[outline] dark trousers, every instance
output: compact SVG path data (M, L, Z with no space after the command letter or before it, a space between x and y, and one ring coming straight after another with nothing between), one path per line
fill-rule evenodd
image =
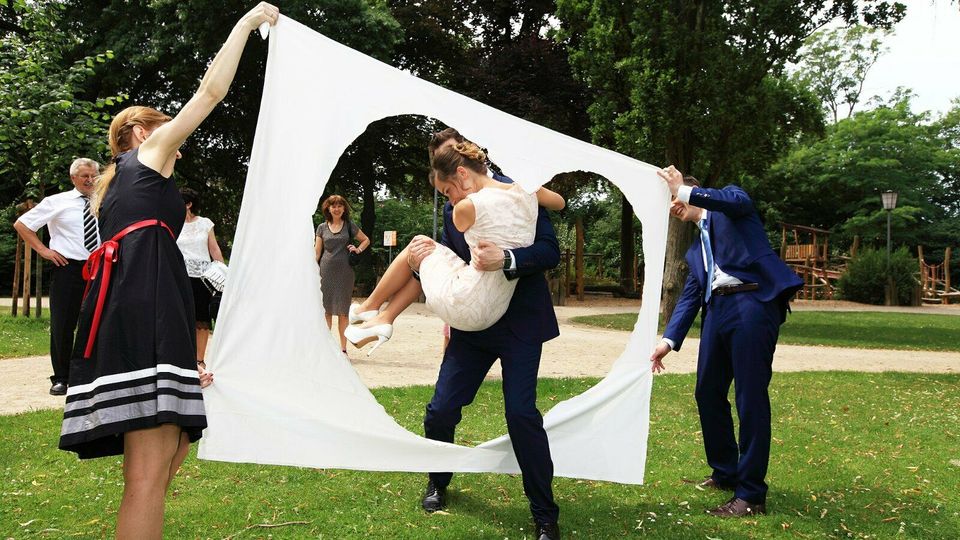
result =
M462 417L461 409L472 402L485 376L496 359L501 359L506 422L510 439L522 473L523 485L534 519L545 524L558 522L559 509L554 500L552 490L553 465L541 415L536 406L536 386L542 345L523 342L507 331L494 333L466 333L454 331L444 355L432 400L427 406L424 421L425 436L430 439L453 443L455 430ZM447 487L452 477L452 473L431 473L430 478L438 487Z
M74 336L80 311L85 285L82 275L83 261L68 260L68 264L64 266L54 266L51 272L51 281L49 294L51 327L50 334L50 351L53 374L50 378L53 383L67 383L70 363L74 342Z
M761 302L748 292L726 296L714 296L704 315L697 371L696 397L708 465L713 469L712 477L720 483L736 486L735 496L756 504L764 503L767 491L765 480L769 460L771 433L771 414L768 389L772 374L772 363L784 307L779 301ZM728 393L731 381L735 381L735 401L740 422L739 445L735 436Z

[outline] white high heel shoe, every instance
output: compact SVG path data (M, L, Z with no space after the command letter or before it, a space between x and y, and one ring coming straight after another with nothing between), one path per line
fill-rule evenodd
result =
M370 310L361 312L359 311L360 304L356 303L352 303L349 308L348 313L349 324L354 324L358 322L364 322L368 321L378 314L379 310Z
M366 353L368 357L381 345L390 339L392 335L393 328L392 324L380 324L368 328L364 328L359 326L349 326L344 330L344 335L355 347L359 348L376 339L377 343Z

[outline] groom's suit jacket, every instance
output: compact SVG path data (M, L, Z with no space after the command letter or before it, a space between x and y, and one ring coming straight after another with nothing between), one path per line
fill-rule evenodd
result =
M799 289L803 287L803 280L785 264L771 248L762 223L748 194L741 188L732 185L719 189L693 187L688 204L708 210L706 224L713 250L713 256L716 263L723 271L745 283L758 283L759 290L738 294L753 295L763 302L777 301L783 303L784 311L790 298ZM703 259L700 235L698 234L685 256L690 269L685 285L669 323L662 336L673 341L677 351L697 314L704 305L706 286L706 271Z
M518 283L506 313L491 327L478 333L509 331L524 342L543 343L559 335L558 325L544 272L557 266L560 259L559 245L552 225L545 209L541 207L539 211L534 242L530 247L511 249L516 262L516 277ZM452 221L452 205L448 202L444 207L444 224L441 243L454 251L460 258L469 263L471 255L463 234L457 230ZM503 175L493 174L494 179L506 183L514 183L511 179ZM460 332L453 328L451 332Z

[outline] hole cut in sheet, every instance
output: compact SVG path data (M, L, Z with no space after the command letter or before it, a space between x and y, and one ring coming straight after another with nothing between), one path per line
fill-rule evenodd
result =
M608 179L628 198L641 222L645 265L643 302L629 342L604 379L582 394L554 406L544 417L557 476L639 484L644 476L651 384L649 357L655 343L663 264L667 230L669 190L650 165L536 125L407 74L337 43L284 16L271 30L264 90L226 288L209 361L217 382L203 391L208 423L198 454L202 459L323 468L387 471L520 472L507 435L471 448L433 441L403 429L371 395L325 326L314 257L312 217L329 176L341 155L372 121L405 114L424 115L457 127L464 136L487 147L503 171L530 192L564 171L592 171Z

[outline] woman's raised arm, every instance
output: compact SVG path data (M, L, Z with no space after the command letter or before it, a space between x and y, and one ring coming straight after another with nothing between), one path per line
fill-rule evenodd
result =
M172 168L177 151L186 139L224 98L233 80L249 34L264 22L275 24L279 16L279 9L267 2L262 2L241 18L234 27L229 36L209 66L196 93L171 121L157 128L141 146L139 152L139 160L145 165L167 176L172 173Z

